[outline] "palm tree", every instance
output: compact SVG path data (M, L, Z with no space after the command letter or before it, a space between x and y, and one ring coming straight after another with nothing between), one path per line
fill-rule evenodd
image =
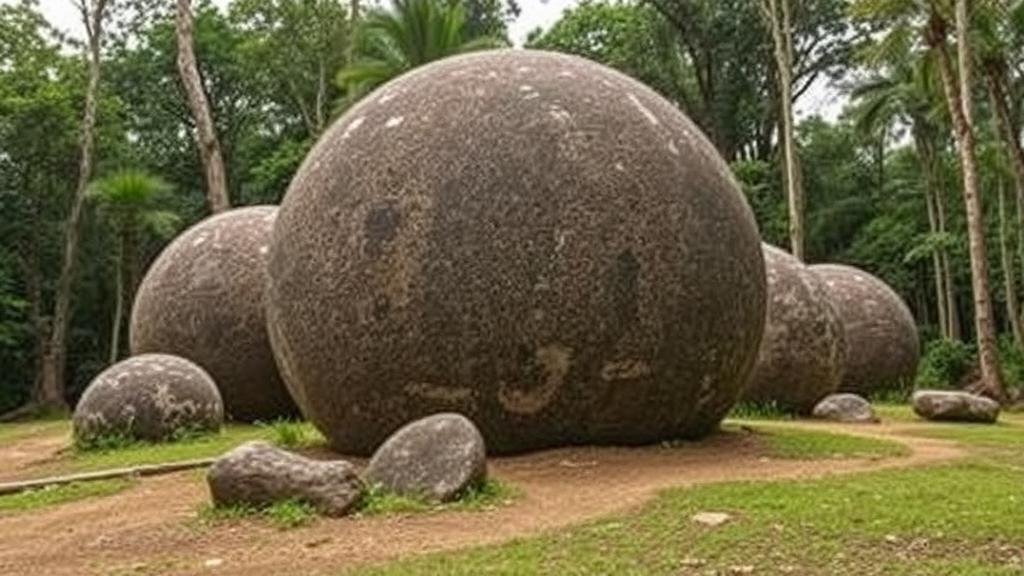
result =
M148 233L160 238L170 237L175 231L180 220L178 215L161 207L171 188L165 181L139 170L125 169L94 182L89 188L88 197L96 202L101 215L113 231L117 242L114 261L115 271L115 302L110 341L109 361L112 365L118 359L126 293L135 290L134 269L141 236ZM125 277L126 269L130 273L127 284Z
M448 3L441 0L394 0L393 10L374 10L367 14L360 28L353 62L338 74L337 83L346 94L344 105L349 105L374 88L407 71L427 63L453 55L478 50L500 47L507 44L503 39L486 36L475 38L469 37L464 10L460 3Z
M953 240L946 228L946 209L940 173L940 156L944 127L940 124L941 96L936 94L930 79L932 61L927 54L914 54L906 50L900 52L869 55L869 64L879 67L878 57L892 60L881 65L887 73L870 79L855 87L851 95L859 102L856 111L856 126L862 133L871 134L895 121L910 126L913 143L925 177L924 193L929 225L929 234L924 243L931 252L935 272L936 300L941 334L948 339L960 339L960 324L948 254L948 249Z

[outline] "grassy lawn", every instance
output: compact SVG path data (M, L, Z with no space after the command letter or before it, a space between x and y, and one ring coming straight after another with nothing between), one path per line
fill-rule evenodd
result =
M0 423L0 443L4 443L23 439L39 435L62 434L70 434L71 427L69 419L52 419L50 420L40 420L27 423Z
M908 455L908 450L901 444L887 440L846 435L814 430L796 429L775 422L744 422L743 425L752 428L755 432L763 437L770 451L778 458L811 460L835 458L882 458Z
M10 495L0 496L0 514L30 511L41 508L94 497L107 496L119 493L132 485L132 481L124 479L115 479L80 483L76 483L33 490Z
M521 540L502 546L432 556L359 572L363 574L743 574L750 566L753 574L1019 574L1024 556L1024 472L974 462L933 468L882 472L807 482L734 483L667 492L637 514L605 520L551 535ZM705 510L730 513L734 519L719 528L709 528L690 521L692 515Z

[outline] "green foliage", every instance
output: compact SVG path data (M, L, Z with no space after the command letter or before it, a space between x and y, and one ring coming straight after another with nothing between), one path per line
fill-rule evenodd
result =
M519 492L504 482L489 478L481 485L471 488L456 500L450 503L438 504L414 497L395 494L384 489L379 485L370 486L360 503L359 514L366 516L372 516L426 513L447 510L485 510L501 505L506 505L519 496Z
M976 364L976 352L973 346L954 340L938 339L927 343L919 365L915 383L915 387L921 389L956 389L962 384L962 380Z
M277 446L288 449L301 449L324 445L326 441L320 432L308 422L284 419L280 419L265 425L269 430L272 441Z
M796 415L790 410L788 410L773 401L763 402L750 402L744 401L736 404L730 412L728 417L733 419L756 420L782 420L793 419Z
M90 498L113 495L123 491L132 485L132 481L124 479L113 479L55 485L8 495L0 496L0 512L24 512Z
M337 74L337 83L346 95L346 103L351 104L374 88L410 69L452 55L501 46L503 40L487 36L473 38L467 26L465 10L460 3L445 3L441 0L394 0L392 10L372 10L358 31L357 59Z
M282 530L293 529L311 524L318 516L316 509L308 503L293 499L279 502L263 507L256 507L245 505L220 506L204 505L199 512L199 519L202 524L211 525L226 522L254 519L265 521Z
M1024 351L1013 341L1012 337L1008 335L1004 335L999 342L1000 363L1006 386L1010 389L1020 390L1024 389Z

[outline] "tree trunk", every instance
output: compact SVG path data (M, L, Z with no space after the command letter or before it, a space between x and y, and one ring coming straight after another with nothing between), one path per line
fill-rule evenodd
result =
M126 241L121 237L118 242L118 253L115 260L115 304L112 322L108 364L112 365L116 363L119 357L120 335L122 327L123 317L124 293L124 280L123 276Z
M936 293L936 304L939 326L939 331L943 338L949 338L949 324L946 303L946 294L943 275L942 262L938 249L933 249L932 254L932 260L934 272L934 278ZM935 235L938 231L937 220L934 197L934 187L930 178L926 178L927 182L925 192L926 203L930 232ZM930 168L925 168L926 175Z
M81 132L79 173L76 187L64 229L64 246L61 270L56 289L50 337L45 349L37 388L34 392L33 402L44 408L67 410L64 375L67 349L67 337L72 311L71 293L76 270L80 239L80 223L84 206L86 191L93 172L96 114L101 68L100 56L102 35L102 26L107 0L96 0L91 11L86 0L82 0L79 6L87 32L88 48L88 80Z
M953 124L961 162L968 234L978 354L981 371L981 380L978 391L1002 402L1007 400L1000 365L994 320L989 290L988 265L984 234L983 209L978 180L971 83L973 63L969 45L967 0L956 0L956 28L959 77L958 83L947 48L945 23L938 14L932 13L928 42L937 52L942 83Z
M959 311L956 295L956 289L949 260L948 250L943 246L939 250L946 295L947 318L949 331L947 337L952 340L960 340L962 336ZM937 223L940 234L947 233L944 193L944 187L936 177L938 184L935 190L935 199Z
M1006 190L1002 177L999 177L998 189L999 199L999 215L1000 223L999 230L1001 262L1003 269L1005 296L1008 319L1016 347L1021 347L1023 341L1018 296L1016 286L1016 274L1014 268L1014 256L1010 246L1010 238L1009 221L1006 208Z
M211 212L216 213L224 211L230 208L227 178L221 149L207 98L199 71L194 51L193 26L193 17L189 0L177 0L176 25L176 32L178 51L177 64L179 72L196 128L196 140L204 170L207 189L207 199Z
M985 67L985 74L986 84L1001 136L1007 149L1014 179L1015 191L1018 200L1024 199L1024 151L1019 140L1017 127L1009 108L1005 79L1001 66L997 63L991 63Z
M762 0L762 8L771 31L775 47L774 51L781 108L782 142L785 182L787 192L790 242L792 254L802 262L805 258L804 201L799 162L796 147L792 95L792 36L789 0Z

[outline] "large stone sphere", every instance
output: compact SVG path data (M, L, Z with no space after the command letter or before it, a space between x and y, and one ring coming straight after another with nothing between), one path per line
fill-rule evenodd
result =
M223 403L217 388L210 376L199 366L184 358L161 354L149 354L130 358L114 365L102 372L91 382L76 406L73 417L74 436L79 440L87 443L105 436L115 436L141 440L158 441L170 439L177 433L186 432L218 431L223 421Z
M297 411L279 375L267 336L264 303L266 264L271 233L277 212L277 207L259 206L232 210L203 220L180 235L164 250L150 268L138 289L131 318L130 345L133 354L164 353L185 357L197 363L211 374L219 387L229 416L238 421L268 420L293 415Z
M837 390L842 379L846 351L843 325L822 280L792 255L772 246L764 245L768 293L767 306L767 319L758 357L750 384L744 395L745 400L757 402L774 402L782 408L809 415L818 401Z
M908 385L914 380L919 359L919 338L915 321L909 309L899 296L885 282L857 268L842 265L826 264L810 266L811 270L824 280L844 326L847 353L843 378L839 390L865 395L877 390Z
M492 453L507 453L573 443L631 444L702 435L714 429L739 396L755 359L765 318L765 279L757 229L750 210L723 160L694 124L667 101L630 78L584 59L544 52L507 50L461 56L436 62L394 80L368 96L333 125L308 156L284 198L270 249L268 303L269 332L282 374L300 407L342 453L368 454L404 423L439 412L459 412L477 423Z

